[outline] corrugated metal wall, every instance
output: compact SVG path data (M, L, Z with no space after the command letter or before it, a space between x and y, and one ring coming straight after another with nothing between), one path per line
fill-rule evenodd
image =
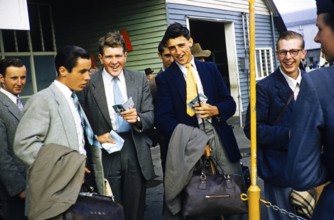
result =
M246 57L248 52L245 49L243 28L242 25L242 12L244 11L248 13L243 4L238 4L241 6L232 10L219 9L223 6L221 4L217 5L212 4L208 7L179 4L175 4L176 1L172 0L167 0L167 2L174 2L172 3L167 3L168 19L170 24L176 22L186 25L187 17L198 17L202 19L219 19L234 23L237 53L236 56L238 60L239 78L240 89L241 91L242 105L241 109L246 112L249 100L249 71L245 70L241 66L242 59ZM269 13L264 13L266 10L264 9L265 5L261 0L256 6L255 11L261 11L262 13L256 13L256 47L273 47L273 42L271 20ZM245 3L247 1L244 0L240 1L228 1L233 2ZM185 2L190 3L190 0L182 0L176 2ZM203 0L202 2L207 4L205 0ZM220 1L211 1L215 3ZM246 48L250 47L246 44ZM201 1L198 0L196 4ZM230 73L230 75L236 73Z
M149 66L157 73L161 67L161 62L157 55L157 50L158 44L162 37L167 26L166 9L164 0L132 0L114 4L112 1L104 1L103 5L99 2L85 3L80 4L80 10L77 10L78 4L66 5L58 4L54 6L55 10L54 14L57 44L58 48L62 47L69 44L74 44L82 46L94 54L97 59L98 49L97 43L99 38L109 31L119 30L123 28L127 29L133 47L133 51L128 52L128 57L126 67L136 70L142 71Z

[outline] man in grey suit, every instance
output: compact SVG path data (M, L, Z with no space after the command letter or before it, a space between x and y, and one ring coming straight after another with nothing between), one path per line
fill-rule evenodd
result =
M22 102L20 105L19 97L26 83L26 68L20 59L14 58L9 58L0 60L0 82L1 86L0 91L0 218L17 220L26 219L24 215L24 202L25 196L26 178L25 174L26 170L24 164L15 157L13 150L13 144L15 132L18 124L23 114L22 109Z
M18 126L14 142L14 150L16 155L29 167L33 164L41 148L50 143L66 146L77 151L82 154L87 155L85 182L96 187L97 193L104 194L103 170L101 156L101 149L95 146L90 143L79 111L80 105L76 106L73 93L82 91L88 83L90 79L91 64L90 55L85 49L75 46L66 46L55 56L55 65L57 73L57 79L47 88L32 96L28 101L26 105L24 114ZM85 116L83 110L81 115Z
M151 94L145 74L141 72L129 70L124 68L127 57L127 53L124 39L119 32L108 33L99 40L99 58L104 67L91 76L91 80L84 92L82 103L86 111L87 116L95 133L100 136L107 134L113 130L125 140L121 150L110 154L104 150L102 152L103 165L106 178L108 179L114 194L117 202L120 202L124 206L125 218L128 220L138 220L143 219L145 203L146 186L146 182L154 177L154 172L150 149L151 141L147 136L145 132L152 128L153 124L153 107ZM133 102L133 107L127 108L119 114L112 108L116 104L122 104L132 98Z

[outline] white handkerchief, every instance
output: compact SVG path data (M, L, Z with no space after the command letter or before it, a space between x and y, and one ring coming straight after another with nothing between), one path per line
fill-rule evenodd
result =
M111 140L112 138L115 142L114 144L110 143L103 143L102 146L109 154L119 151L121 151L122 148L124 144L124 139L118 135L115 131L111 130L110 134Z

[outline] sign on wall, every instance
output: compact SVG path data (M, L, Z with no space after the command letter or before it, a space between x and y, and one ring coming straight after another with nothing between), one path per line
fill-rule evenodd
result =
M24 30L30 30L29 19L27 4L27 0L0 0L0 29Z

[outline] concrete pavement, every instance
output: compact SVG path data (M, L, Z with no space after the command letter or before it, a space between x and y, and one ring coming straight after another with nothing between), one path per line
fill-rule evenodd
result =
M144 220L163 220L162 213L163 187L162 180L162 173L160 155L160 149L158 145L157 147L151 148L152 157L155 171L156 173L156 177L148 183L147 191L146 206ZM232 125L242 156L242 161L244 165L250 166L250 143L244 134L243 131L244 120L243 116L241 120L240 117L234 117L229 119L228 123ZM261 219L264 220L268 219L266 212L266 207L262 204L260 205L261 209ZM258 177L257 183L261 189L261 198L264 198L263 193L263 181ZM245 215L244 220L248 219L248 215Z

